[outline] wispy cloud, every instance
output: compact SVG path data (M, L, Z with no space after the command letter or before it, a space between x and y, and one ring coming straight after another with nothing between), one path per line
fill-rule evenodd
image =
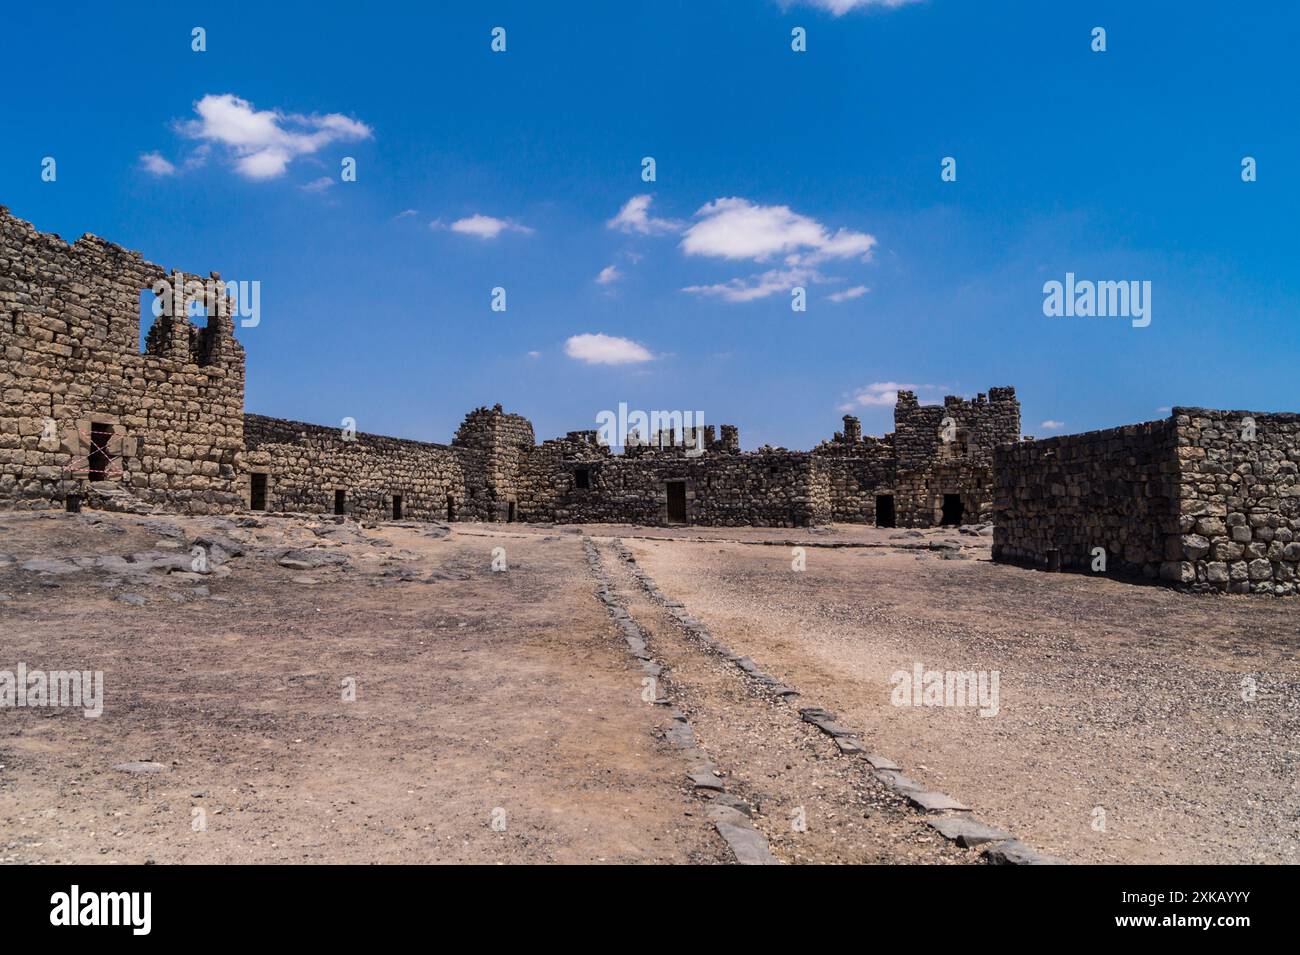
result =
M315 192L323 191L330 188L335 184L335 180L329 177L320 177L300 186L304 191Z
M640 363L653 360L653 354L642 345L629 339L597 333L586 333L572 336L565 342L565 355L588 364L615 365Z
M609 265L602 269L595 280L596 283L605 286L610 285L622 278L622 275L614 265Z
M194 105L197 118L176 123L177 132L188 138L225 147L238 173L250 179L259 180L273 179L283 175L292 161L301 156L315 153L331 143L372 138L372 130L366 124L339 113L303 115L274 110L256 110L250 102L232 94L207 94Z
M533 229L508 219L503 219L481 214L476 214L452 222L448 227L451 231L485 240L495 239L503 232L509 231L524 234L533 234ZM430 228L439 229L444 227L440 219L430 223Z
M1043 430L1059 430L1065 427L1065 422L1049 419L1040 423L1039 428Z
M684 224L674 220L654 218L649 215L649 207L653 199L648 193L633 197L627 201L617 214L606 223L608 228L631 234L653 235L678 232Z
M157 176L167 176L175 174L176 170L175 165L162 156L158 151L143 153L140 157L141 166L148 172Z
M899 391L905 390L915 392L927 391L932 393L942 390L944 386L929 384L912 384L889 381L872 383L854 392L848 401L839 406L839 410L847 413L860 408L881 406L892 407L896 404Z
M782 6L786 8L797 5L808 5L827 11L838 17L855 10L874 9L895 9L921 1L919 0L782 0Z
M823 277L814 270L797 268L793 269L774 269L746 278L734 278L723 283L688 286L682 289L686 292L716 297L728 302L749 302L775 294L815 281L822 281Z
M858 298L865 295L869 292L869 288L864 285L860 285L827 295L828 300L834 303L840 303Z

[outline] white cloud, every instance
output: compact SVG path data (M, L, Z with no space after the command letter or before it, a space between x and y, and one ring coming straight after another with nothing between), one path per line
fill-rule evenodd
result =
M840 406L840 410L847 412L862 407L885 406L892 407L897 403L898 392L903 390L915 392L924 391L936 392L945 386L929 384L914 384L894 382L873 382L857 391L851 396L850 401Z
M304 191L319 192L334 186L335 180L329 177L321 177L305 184L301 187Z
M536 350L527 352L527 357L531 359L537 359L541 357L541 352Z
M455 221L448 227L453 231L461 234L470 235L486 240L494 239L506 230L525 234L532 234L534 230L513 221L480 214L476 214ZM431 228L441 228L442 224L439 219L429 224Z
M648 210L653 198L647 193L633 197L627 201L617 214L606 223L607 227L625 232L649 235L676 232L680 230L683 224L678 221L649 217Z
M142 154L140 158L142 168L151 173L158 176L173 175L176 171L176 167L156 151Z
M600 333L585 333L570 337L565 344L566 356L591 364L619 365L644 362L653 360L654 356L643 346L629 339L611 336Z
M749 302L775 294L787 292L794 287L824 279L820 274L812 270L797 268L793 269L772 269L747 279L734 278L724 283L683 287L684 292L717 297L729 302Z
M206 95L194 105L198 118L177 124L178 131L187 137L225 146L233 157L236 170L249 179L268 179L280 177L295 158L315 153L325 146L335 142L367 139L373 135L371 129L363 123L338 113L305 115L285 113L279 110L257 110L247 101L229 93Z
M595 280L596 283L602 285L609 285L620 279L622 275L614 265L610 265L601 270Z
M1064 428L1065 422L1049 419L1042 422L1039 427L1043 430L1058 430Z
M843 228L832 233L824 225L785 206L762 206L740 197L719 198L700 208L695 214L698 221L685 231L680 247L688 255L718 257L733 260L747 259L763 262L782 254L787 266L812 265L831 259L867 259L877 240L873 236Z
M834 293L826 297L833 303L840 303L861 297L869 292L869 287L860 285Z
M413 217L419 214L417 209L405 209L393 218L402 219Z
M783 0L782 5L787 8L798 3L809 5L825 10L838 17L854 10L874 8L895 9L920 1L918 0Z

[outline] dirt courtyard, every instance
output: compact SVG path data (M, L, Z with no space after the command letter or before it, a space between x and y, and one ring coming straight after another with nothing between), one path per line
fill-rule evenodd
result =
M385 523L263 515L223 518L25 512L0 514L0 672L102 671L102 715L71 706L0 707L0 861L12 863L344 862L731 863L738 857L716 824L721 803L736 799L778 862L980 863L980 850L943 839L926 814L881 782L867 758L888 757L910 776L957 799L982 821L1066 862L1299 862L1300 602L1198 597L1089 577L1045 574L991 564L987 537L950 528L918 533L843 526L811 530ZM995 706L899 705L895 674L920 669L997 674ZM720 643L800 695L775 696L750 673L690 638L674 614L698 619ZM823 706L862 740L866 754L847 752L798 713ZM679 744L682 725L717 768L717 780L691 779ZM661 675L650 681L618 630L619 614L636 623ZM621 611L608 613L587 556L588 539Z

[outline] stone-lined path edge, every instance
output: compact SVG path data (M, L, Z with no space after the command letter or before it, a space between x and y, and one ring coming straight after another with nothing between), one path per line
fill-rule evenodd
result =
M750 817L753 810L743 799L725 791L724 782L708 755L697 744L694 733L684 713L675 707L670 710L672 723L665 733L666 739L678 748L687 762L686 776L696 794L712 793L707 810L707 817L740 865L778 865L782 863L771 851L765 836L753 826ZM654 659L647 647L646 635L611 588L610 579L595 543L584 534L583 541L587 562L597 582L596 594L624 636L629 650L647 676L658 682L663 669ZM661 697L653 702L669 705L669 700Z
M926 816L926 823L947 839L965 848L986 845L981 855L991 865L1049 865L1064 864L1063 860L1037 851L1009 833L983 823L973 816L968 808L949 795L928 788L922 783L903 774L901 767L889 758L868 752L859 736L837 722L835 714L818 706L806 705L798 708L799 717L832 738L842 755L862 759L870 766L875 777L887 788L901 796L917 811ZM772 695L785 698L801 697L799 691L761 670L752 659L735 653L716 639L700 621L690 615L683 604L662 592L620 538L611 538L612 548L651 600L663 608L689 637L707 651L723 658ZM622 607L622 616L615 615L636 655L631 633L640 635L640 648L644 651L643 633ZM599 554L589 538L584 541L602 587L607 592L608 577L599 565Z

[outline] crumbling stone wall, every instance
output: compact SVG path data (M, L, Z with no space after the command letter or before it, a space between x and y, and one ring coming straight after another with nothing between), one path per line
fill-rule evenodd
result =
M1096 558L1095 548L1104 548L1106 573L1115 576L1158 578L1170 538L1178 535L1178 478L1175 454L1176 432L1171 420L1161 421L1003 446L997 451L994 467L996 507L993 560L1054 569L1090 571Z
M251 504L251 483L255 474L266 475L266 510L318 513L333 513L338 490L343 492L344 513L365 520L391 520L394 495L401 497L401 517L417 520L473 519L473 510L464 508L467 492L459 455L448 446L360 433L345 439L340 429L249 414L245 416L245 473L241 491L245 508Z
M995 387L971 400L948 395L942 405L921 406L914 392L899 390L895 408L895 431L881 439L862 436L858 418L845 415L844 430L813 450L829 487L833 521L877 523L876 502L884 494L894 497L894 522L901 527L927 527L942 524L944 497L957 496L962 503L964 524L993 519L993 459L995 447L1020 440L1020 408L1013 387Z
M169 272L132 252L88 233L71 245L52 234L44 234L0 206L0 503L14 507L52 507L88 483L92 425L111 427L111 436L103 443L110 459L105 479L125 487L146 502L193 514L225 512L241 507L239 460L243 445L244 352L235 338L224 295L186 288L197 276ZM180 289L174 315L159 316L149 333L146 354L139 353L141 293L164 278ZM199 297L208 311L207 327L197 328L185 318L188 304Z

